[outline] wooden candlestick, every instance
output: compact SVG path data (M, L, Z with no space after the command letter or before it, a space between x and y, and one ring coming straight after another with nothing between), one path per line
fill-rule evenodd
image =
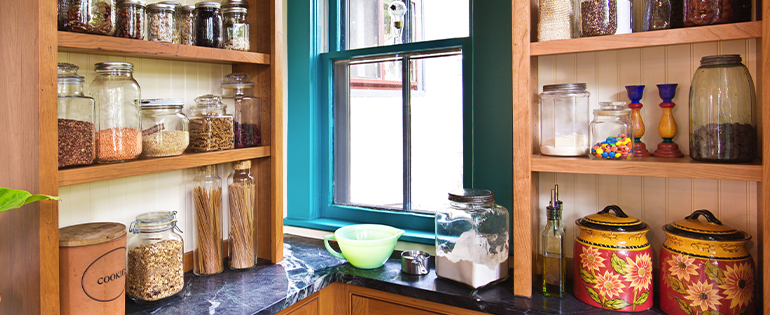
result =
M641 141L641 137L645 134L645 126L639 110L644 106L639 102L643 96L644 85L630 85L625 87L631 102L628 107L632 109L631 118L633 122L634 130L634 138L633 155L636 157L642 157L651 156L650 152L646 149L646 145Z
M663 114L657 130L663 139L663 142L659 144L656 151L651 155L656 157L673 158L680 158L684 156L680 151L677 144L672 141L673 137L677 135L677 125L673 116L672 111L675 105L672 101L675 95L677 84L659 84L657 86L659 90L659 95L663 101L659 106L663 109Z

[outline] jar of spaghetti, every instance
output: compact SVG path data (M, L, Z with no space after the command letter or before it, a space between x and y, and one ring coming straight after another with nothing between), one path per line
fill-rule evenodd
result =
M111 163L128 161L136 159L142 153L142 141L139 102L141 98L140 93L140 87L133 77L133 64L124 62L104 62L95 64L96 77L90 86L90 94L95 100L98 117L96 124L98 129L96 151L96 163Z
M255 241L255 224L254 217L256 194L256 184L255 179L251 174L251 161L246 160L233 162L233 170L228 179L228 188L229 220L230 224L229 233L229 267L234 270L250 269L256 266L257 259L256 254L257 247Z
M222 208L223 204L222 193L222 180L217 174L216 165L198 167L196 176L193 180L192 201L195 226L193 233L193 271L195 275L202 276L219 274L223 271L224 261L222 226Z

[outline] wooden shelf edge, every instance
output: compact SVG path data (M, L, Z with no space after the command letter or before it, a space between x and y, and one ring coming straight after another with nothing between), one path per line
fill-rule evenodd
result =
M533 155L531 159L531 171L536 172L544 172L584 174L619 175L630 176L663 177L727 180L752 181L762 182L762 166L759 162L748 164L724 164L708 163L693 161L688 157L677 159L655 158L657 157L636 158L632 161L615 161L593 160L581 157L548 157L540 155Z
M216 63L235 64L270 64L270 55L261 53L236 51L230 50L183 45L114 37L77 33L62 31L58 31L58 51L68 52L135 57Z
M142 159L123 163L109 164L101 164L61 170L58 171L59 187L100 181L162 172L230 162L234 161L270 157L270 146L257 147L201 153L187 153L179 156L162 158Z
M530 43L530 56L536 56L620 49L649 47L667 45L685 44L753 38L760 38L762 34L762 22L758 21L748 22L705 26L633 33L617 35L589 37L563 40Z

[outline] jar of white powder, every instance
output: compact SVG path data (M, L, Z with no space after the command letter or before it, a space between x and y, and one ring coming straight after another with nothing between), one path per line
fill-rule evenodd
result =
M543 91L540 95L539 123L540 127L540 153L544 155L561 156L583 156L588 153L589 145L588 133L590 120L589 103L590 94L586 89L586 83L573 83L569 84L543 85Z
M494 204L495 196L492 191L481 189L458 189L449 193L450 204L446 207L436 211L435 225L436 229L436 270L437 276L464 284L473 288L477 288L506 279L508 275L509 239L509 213L504 207Z

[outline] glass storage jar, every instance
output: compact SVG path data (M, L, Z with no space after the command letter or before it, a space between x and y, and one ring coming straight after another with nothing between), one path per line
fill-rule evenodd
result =
M242 161L237 161L232 163L233 171L228 177L228 188L229 220L230 224L229 233L229 267L234 270L249 269L255 267L257 262L255 237L256 229L254 218L256 195L256 183L255 179L251 174L251 161L246 160Z
M435 215L436 249L436 276L458 282L474 288L478 288L508 278L509 236L509 214L505 208L494 203L495 197L494 193L488 190L480 189L458 189L449 193L450 204L445 208L437 210Z
M247 51L250 49L249 28L249 24L247 20L247 8L233 7L223 10L224 18L224 22L223 26L224 30L224 41L223 48L231 50Z
M245 73L233 73L225 76L221 84L222 92L222 102L234 108L234 136L236 148L257 146L261 145L261 118L262 102L261 98L253 96L254 83L250 81L250 76Z
M592 145L589 157L593 159L618 160L629 160L633 158L633 123L631 119L631 109L621 109L602 108L593 110L594 118L590 125L590 142Z
M97 126L98 132L96 150L96 163L104 163L122 162L136 159L142 152L141 125L139 103L141 99L140 87L133 77L133 64L122 62L103 62L95 64L96 77L90 86L90 93L96 102L97 114Z
M576 8L576 13L580 18L580 28L582 37L606 35L611 35L616 33L618 26L618 0L579 0L579 8Z
M197 174L193 180L192 196L193 200L193 214L195 225L193 232L193 271L195 275L201 276L218 274L223 271L224 257L222 227L222 180L217 174L215 164L206 166L198 167Z
M588 138L589 116L589 100L590 94L586 89L586 83L573 83L569 84L543 85L543 91L540 95L540 153L544 155L565 156L583 156L587 154L589 146Z
M683 9L684 19L683 23L685 27L729 23L750 21L751 16L751 0L712 0L708 1L698 0L683 0Z
M172 43L179 44L181 40L181 35L180 30L181 32L182 14L183 14L182 10L182 6L180 2L176 1L162 1L158 3L170 5L174 8L174 14L175 26L173 30L173 38Z
M67 5L66 12L67 16L63 26L66 31L98 34L111 36L115 34L116 22L116 9L114 0L67 0Z
M575 27L574 22L572 4L573 0L539 0L539 7L538 5L539 14L538 27L537 32L538 42L543 42L547 41L569 39L573 37Z
M689 97L690 136L689 143L690 147L689 152L691 158L695 160L715 162L749 162L757 158L757 136L755 107L756 101L754 84L748 69L742 64L740 55L714 55L701 58L701 65L696 71L692 80Z
M146 99L141 101L142 133L142 153L141 157L161 157L181 155L187 148L189 143L189 121L187 116L182 113L183 107L183 99Z
M193 5L184 5L181 10L181 20L178 24L180 31L180 44L187 45L195 45L195 23L194 25L195 18L194 14L195 6Z
M204 1L196 3L195 16L195 27L196 31L195 38L197 46L220 48L222 47L223 39L223 20L220 8L220 3L212 1Z
M57 30L62 31L66 30L65 27L67 23L68 17L68 4L71 0L57 0Z
M196 106L191 108L190 129L190 144L188 149L194 152L203 152L230 149L234 148L233 125L233 116L225 114L226 105L221 103L221 99L218 95L207 94L195 98Z
M139 214L129 227L131 235L128 244L126 290L127 295L135 301L146 302L154 302L169 298L181 292L184 286L184 267L183 263L184 249L184 244L181 232L177 225L176 211L165 211Z
M173 43L174 39L174 34L177 29L176 25L175 12L174 6L172 5L160 3L155 3L147 6L147 14L148 24L147 39L151 41Z
M58 168L76 165L89 165L93 163L95 152L95 143L96 131L94 123L95 115L95 104L94 99L83 94L84 77L77 75L78 66L66 63L58 63Z
M642 31L646 31L666 29L672 28L672 4L670 0L646 0L643 9Z
M118 0L117 5L117 23L116 36L119 37L135 39L144 39L145 23L145 0Z

